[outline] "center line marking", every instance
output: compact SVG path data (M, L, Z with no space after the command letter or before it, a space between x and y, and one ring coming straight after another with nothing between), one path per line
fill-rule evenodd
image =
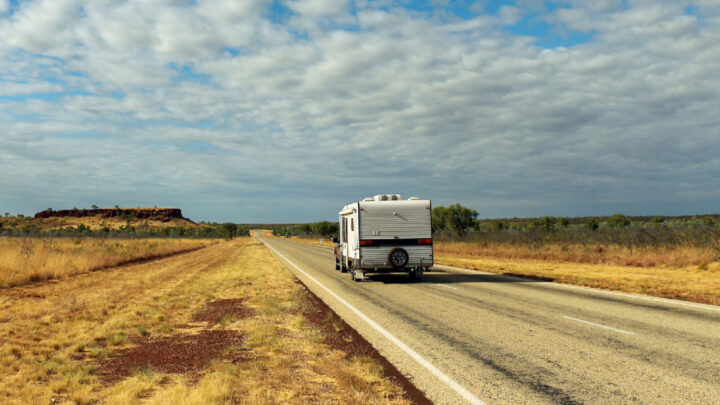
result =
M458 288L442 284L435 284L435 285L451 289L457 290Z
M377 323L327 287L302 269L279 252L269 244L263 240L264 244L297 270L316 284L349 309L378 332L420 364L468 402L475 405L485 405L482 401L449 376L443 372L407 345Z
M632 335L635 333L615 328L600 324L580 319L567 316L562 316L563 318L587 324L593 326L599 327L625 334Z

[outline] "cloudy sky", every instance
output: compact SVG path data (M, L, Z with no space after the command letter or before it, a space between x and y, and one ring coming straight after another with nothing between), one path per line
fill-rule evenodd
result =
M29 214L48 208L103 206L178 206L190 219L244 222L295 222L334 219L341 205L373 194L394 193L432 199L435 206L458 202L476 209L482 217L572 216L613 214L696 214L720 212L720 3L716 0L477 1L419 0L130 0L0 0L0 212Z

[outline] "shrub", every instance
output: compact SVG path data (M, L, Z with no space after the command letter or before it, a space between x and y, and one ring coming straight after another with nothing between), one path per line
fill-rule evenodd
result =
M630 220L624 215L619 213L611 216L607 219L607 224L612 227L620 228L628 226L630 224Z
M586 222L586 227L592 231L594 231L598 229L599 227L599 223L597 219L591 219Z
M532 225L533 228L542 230L547 231L553 230L557 221L556 217L549 216L545 216L534 221Z
M507 228L507 224L505 222L495 219L491 221L490 226L490 230L496 232L502 231L503 230Z

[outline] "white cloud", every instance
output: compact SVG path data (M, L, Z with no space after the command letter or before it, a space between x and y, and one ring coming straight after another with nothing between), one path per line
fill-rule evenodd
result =
M718 148L715 137L719 100L713 89L720 87L720 28L717 21L686 14L682 5L637 4L625 11L612 1L557 11L552 18L574 30L593 31L596 40L563 50L543 51L497 27L520 19L521 8L503 8L497 17L485 16L465 21L436 21L399 8L357 3L357 29L346 30L349 3L302 1L287 3L299 16L286 27L267 18L268 1L245 2L199 1L195 4L139 1L78 4L66 1L24 2L13 16L0 20L0 79L7 81L0 92L0 186L4 191L0 203L13 204L25 197L32 207L45 208L47 195L56 195L70 207L105 196L108 201L141 200L130 205L176 203L207 219L211 200L218 219L277 221L330 218L337 204L385 189L435 198L439 205L459 201L478 208L484 216L596 214L610 211L677 204L687 212L700 209L717 195ZM272 216L288 197L308 204L304 212L280 218ZM22 97L68 91L59 101L45 96ZM693 189L703 198L691 199ZM249 211L256 217L238 217Z

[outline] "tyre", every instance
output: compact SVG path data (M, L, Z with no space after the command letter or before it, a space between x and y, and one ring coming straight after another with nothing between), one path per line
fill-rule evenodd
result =
M340 269L341 273L347 273L348 271L348 269L345 263L344 257L341 256Z
M409 256L406 250L401 248L393 248L388 254L388 263L395 269L400 269L406 266L409 260Z

